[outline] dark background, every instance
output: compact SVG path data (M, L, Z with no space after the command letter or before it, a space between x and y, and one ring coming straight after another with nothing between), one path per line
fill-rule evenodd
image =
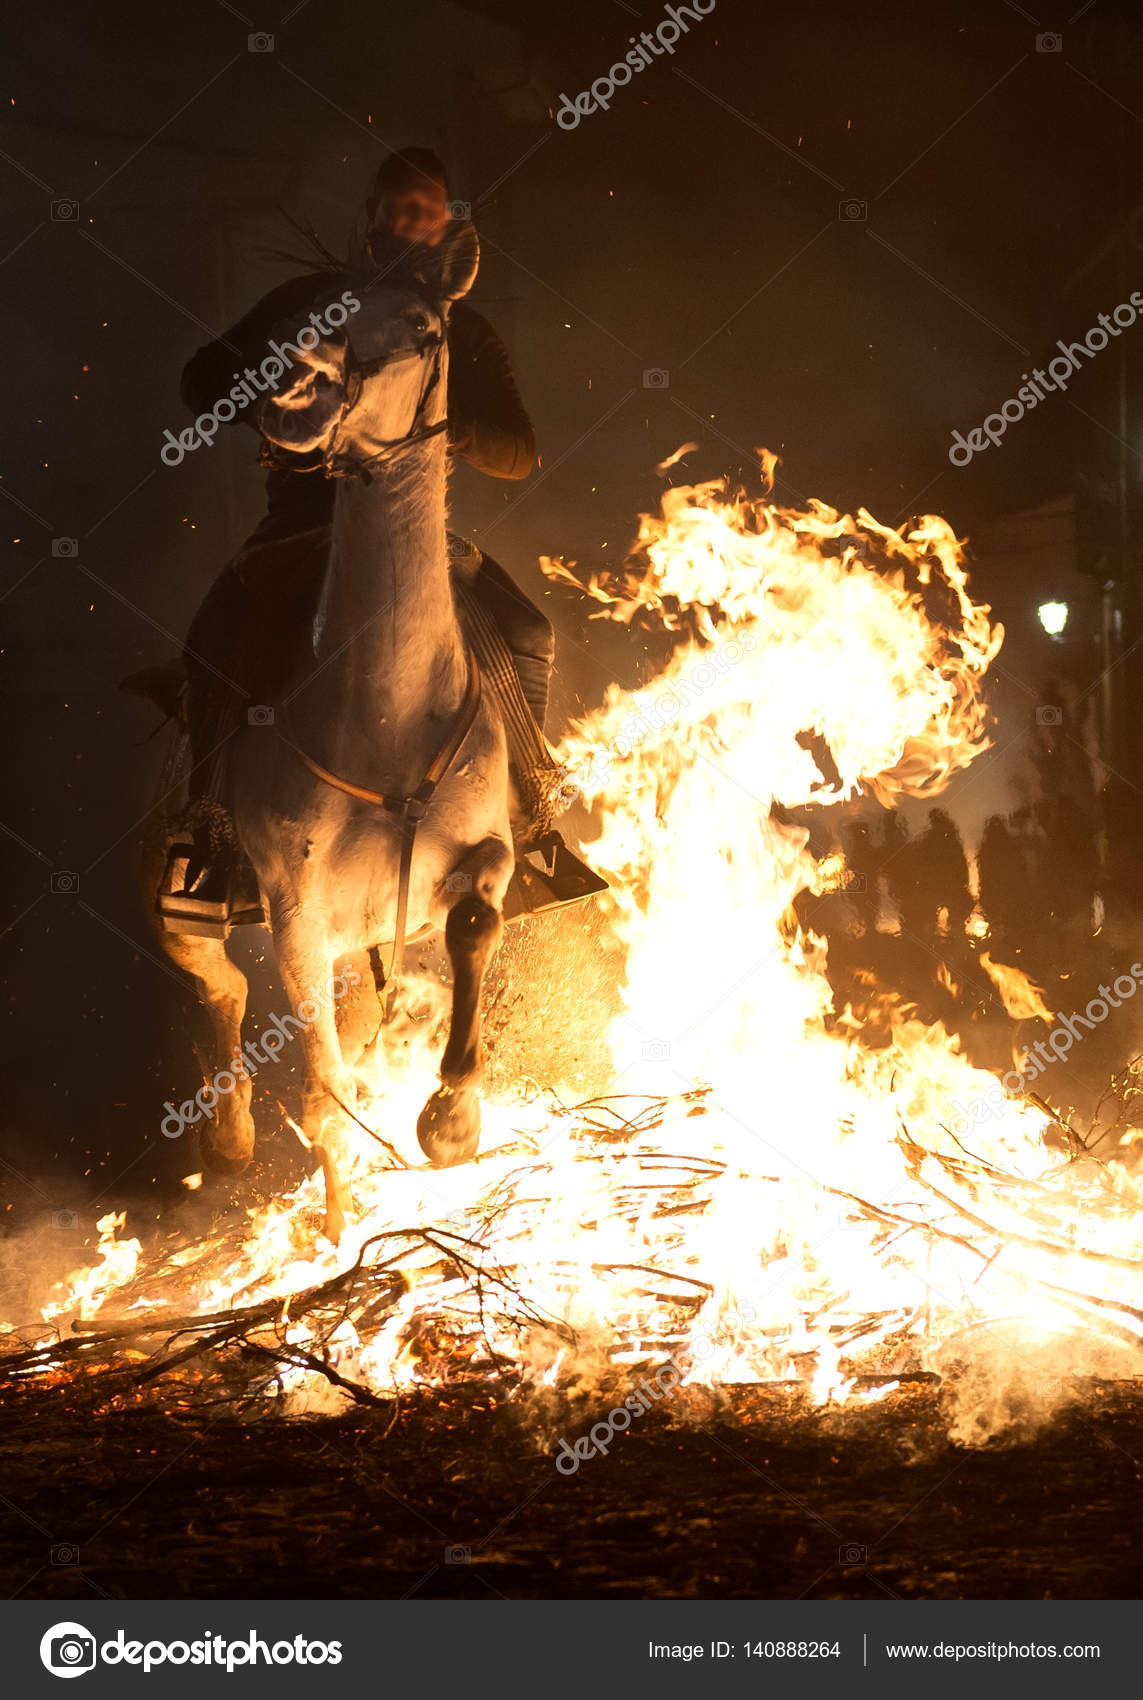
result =
M82 1203L82 1221L128 1196L155 1197L198 1161L156 1137L163 1099L191 1090L188 1001L154 944L136 876L138 825L153 798L163 746L153 712L117 692L123 675L173 654L210 580L260 517L261 480L245 430L167 469L158 458L164 429L183 426L177 379L187 356L293 269L264 250L300 246L278 207L308 220L340 252L372 173L391 147L435 145L451 165L453 197L471 202L485 253L474 299L508 342L541 445L543 467L524 485L499 485L462 469L454 482L454 525L488 546L550 610L561 638L553 731L616 677L633 683L643 654L639 635L588 626L573 596L545 588L535 560L553 552L595 567L622 559L641 510L658 507L656 463L688 439L694 476L749 470L760 444L782 454L778 498L867 507L882 521L939 511L977 548L974 589L1010 628L993 680L997 752L958 781L947 803L972 849L986 816L1037 794L1036 706L1067 701L1059 748L1092 780L1084 738L1101 695L1100 584L1113 579L1114 739L1105 805L1081 830L1115 826L1106 882L1130 886L1138 795L1135 568L1141 322L963 470L948 463L952 431L968 431L1015 393L1026 373L1142 286L1143 20L1105 1L1040 17L1009 3L766 6L727 0L570 134L551 118L561 96L583 90L664 14L656 4L593 0L580 7L305 0L287 13L195 0L178 10L131 3L10 7L4 22L0 282L8 328L0 511L9 530L1 613L8 771L2 807L7 1096L1 1183L12 1220ZM1036 603L1059 595L1073 608L1066 642L1052 644L1037 627ZM273 995L268 961L254 977L255 1008ZM665 388L644 387L650 368L670 374Z

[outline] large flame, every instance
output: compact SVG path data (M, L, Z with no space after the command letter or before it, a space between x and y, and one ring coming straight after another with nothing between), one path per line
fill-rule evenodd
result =
M495 1374L516 1389L608 1390L669 1356L693 1383L801 1382L817 1401L863 1396L904 1373L996 1359L1053 1371L1134 1371L1139 1333L1139 1191L1127 1170L1044 1140L1050 1117L969 1064L949 1035L881 1002L875 1042L853 1010L834 1010L823 939L799 919L795 904L838 884L838 868L815 863L798 812L869 794L882 800L933 795L988 745L981 682L1003 635L970 596L958 541L934 516L899 530L817 504L798 512L707 485L669 490L659 517L645 517L626 573L581 585L606 617L660 627L671 658L648 687L619 689L570 732L561 753L598 831L588 853L613 881L607 916L624 954L621 1006L612 1026L613 1096L581 1111L564 1107L560 1056L550 1057L550 1092L506 1095L486 1106L483 1158L445 1174L421 1167L412 1130L436 1063L429 1042L390 1044L368 1119L410 1166L380 1168L366 1139L353 1181L357 1213L338 1249L314 1247L317 1182L253 1217L238 1243L222 1233L140 1278L118 1262L113 1221L99 1270L74 1276L44 1316L88 1315L117 1294L122 1314L209 1313L274 1300L266 1336L298 1356L274 1384L296 1409L342 1399L314 1362L373 1392ZM290 1301L358 1260L392 1282L385 1299L346 1308L333 1329L290 1319ZM975 1411L964 1433L987 1432L996 1414ZM1021 1013L1039 1013L1036 989L1024 986ZM549 574L578 583L572 568L548 560Z

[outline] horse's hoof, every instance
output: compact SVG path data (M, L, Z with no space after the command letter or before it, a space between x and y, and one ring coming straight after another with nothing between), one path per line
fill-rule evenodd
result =
M441 1087L427 1102L418 1119L417 1134L422 1149L434 1167L443 1168L455 1166L469 1161L476 1156L479 1143L481 1118L479 1100L475 1090Z
M204 1130L199 1139L200 1157L204 1167L213 1173L226 1176L240 1174L249 1167L253 1154L252 1148L248 1150L228 1151L220 1148Z

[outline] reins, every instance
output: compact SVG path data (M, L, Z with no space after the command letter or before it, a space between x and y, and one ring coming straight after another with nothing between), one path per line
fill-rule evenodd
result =
M329 477L361 477L366 484L370 481L369 468L411 446L447 431L447 414L433 426L419 426L425 411L439 383L442 352L447 341L443 328L441 334L418 349L405 350L365 362L357 361L350 343L347 347L347 400L320 461L306 468L296 467L297 456L284 446L263 441L258 464L274 470L320 472ZM408 432L383 444L376 453L366 456L343 453L336 448L347 420L359 404L365 380L387 366L409 358L423 359L428 348L435 350L430 373L420 395Z

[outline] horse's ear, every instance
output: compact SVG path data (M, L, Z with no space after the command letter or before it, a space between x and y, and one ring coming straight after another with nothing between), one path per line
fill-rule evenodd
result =
M469 292L478 272L480 253L479 240L474 226L469 221L450 221L437 248L430 250L426 280L441 303L457 300Z

